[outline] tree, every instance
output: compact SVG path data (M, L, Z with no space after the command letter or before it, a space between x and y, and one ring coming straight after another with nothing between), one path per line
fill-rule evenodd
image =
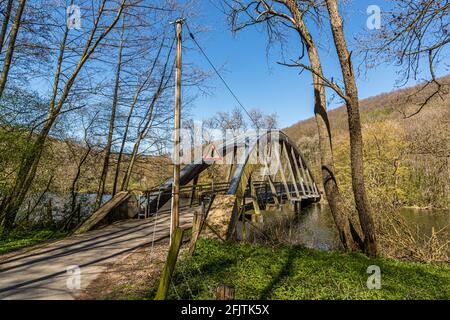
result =
M345 89L345 93L341 92L339 94L344 98L347 108L350 138L350 151L351 161L353 190L355 202L364 236L364 251L371 256L377 256L377 244L374 224L365 186L364 171L363 146L363 142L359 109L359 99L355 76L350 53L348 49L344 33L342 19L339 12L336 0L326 0L334 41L341 67Z
M274 128L275 130L278 125L278 117L276 113L269 114L265 115L258 109L254 109L250 110L249 115L251 119L252 120L250 125L255 129L273 130Z
M4 43L6 35L8 28L10 18L13 4L13 0L8 0L5 8L3 11L3 20L1 29L0 34L0 55L2 52Z
M130 160L123 179L121 189L123 191L128 189L133 169L142 143L149 133L153 126L157 126L167 122L167 117L163 117L162 122L158 123L159 116L157 108L158 109L161 98L168 88L172 87L171 82L173 78L173 74L175 63L174 58L172 64L169 63L172 57L172 51L174 44L173 40L170 48L167 53L162 69L159 75L159 81L151 99L150 103L144 116L141 120L138 127L138 135L133 148L130 158Z
M3 92L5 88L8 77L13 56L16 44L16 41L22 19L22 15L26 4L26 0L19 0L18 6L16 12L12 28L9 42L7 50L5 55L5 59L4 59L2 72L0 78L0 99L3 95ZM7 27L6 15L5 20L2 26L2 32L3 32L3 26L5 29L5 34ZM7 13L8 19L10 13ZM4 38L4 34L2 33L2 37Z
M130 127L132 124L132 118L134 114L136 108L139 102L140 98L148 88L148 86L151 81L158 63L162 51L166 40L165 37L161 41L161 43L157 50L156 56L153 59L153 61L150 65L149 69L145 72L143 76L143 81L138 77L134 95L131 102L127 116L125 121L124 130L122 136L120 148L117 157L117 161L114 178L112 194L115 195L117 192L119 182L120 170L125 150L125 147L128 140L128 136L130 132Z
M115 126L116 112L119 95L120 78L121 74L122 63L122 59L124 43L125 21L125 13L122 16L122 25L120 31L120 35L119 46L115 79L112 102L111 113L109 124L108 136L106 145L104 149L104 156L103 165L100 178L96 199L95 207L96 211L100 207L102 203L102 199L105 192L105 188L106 180L110 163L111 150L113 141L114 130Z
M0 214L3 219L2 226L2 238L6 237L12 229L17 213L35 177L42 153L45 142L56 120L60 114L79 75L85 65L99 45L111 31L119 20L127 0L121 0L116 7L106 8L106 0L102 0L99 5L98 9L86 38L82 37L80 41L85 41L80 54L72 69L70 74L66 75L62 74L64 60L68 42L69 30L68 24L66 22L60 45L56 68L52 93L49 105L47 117L42 126L39 133L34 136L29 136L33 141L31 146L23 156L15 178L14 185L10 192L5 196L0 204ZM113 17L105 18L107 12L113 12ZM66 59L73 63L73 57ZM65 82L62 83L61 76L64 76ZM104 17L107 23L101 24Z

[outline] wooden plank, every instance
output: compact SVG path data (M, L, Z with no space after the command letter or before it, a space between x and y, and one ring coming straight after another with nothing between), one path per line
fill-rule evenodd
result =
M279 205L280 203L278 198L278 194L276 188L274 184L270 173L270 169L266 157L263 157L263 162L267 173L267 177L271 191L273 200L276 205ZM268 149L269 156L270 158L272 153L271 142L268 146L269 150Z
M130 197L132 195L128 192L124 191L119 193L107 202L98 210L91 215L74 233L74 235L78 235L86 232L91 230L97 226L107 215Z
M313 179L311 174L308 170L308 173L311 183L313 191L313 195L318 198L319 194L316 184Z
M312 178L308 169L306 171L310 186L311 190L311 195L314 196L315 196L316 192L315 194L314 186L314 182Z
M306 188L309 196L310 195L312 194L312 189L310 189L307 173L305 170L301 156L299 156L299 161L304 178L305 176Z
M235 298L235 289L232 287L225 285L220 285L216 290L216 300L234 300Z
M183 238L184 233L184 229L177 227L174 232L169 250L167 259L164 268L162 272L158 289L155 300L164 300L167 298L167 294L170 287L172 275L175 268L176 263L181 246Z
M275 204L278 205L280 204L278 197L277 191L272 179L271 176L268 176L268 180L272 195L273 199Z
M192 207L193 203L196 193L197 187L199 176L196 176L193 181L192 192L191 190L190 201L190 207Z

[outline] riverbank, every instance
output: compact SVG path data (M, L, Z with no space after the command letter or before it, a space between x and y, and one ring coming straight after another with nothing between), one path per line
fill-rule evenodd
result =
M214 298L214 289L223 283L236 288L236 299L286 299L290 300L343 299L412 299L450 299L450 266L425 265L382 258L371 259L361 254L348 254L334 251L326 252L294 246L269 247L232 243L223 243L211 240L199 240L195 256L191 259L185 258L179 260L168 299L186 299L201 300ZM368 290L367 285L368 275L367 270L372 264L381 268L381 290ZM153 286L145 298L153 298L157 286Z
M36 230L38 231L19 232L15 232L11 234L8 238L4 240L0 240L0 254L4 254L9 253L35 245L42 244L48 241L58 239L65 237L68 233L58 231L46 230Z

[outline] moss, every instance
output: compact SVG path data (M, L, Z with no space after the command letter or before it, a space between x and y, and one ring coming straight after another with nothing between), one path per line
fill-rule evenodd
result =
M67 234L62 232L57 232L49 230L40 230L38 231L32 231L24 233L23 232L11 234L6 240L0 240L0 254L2 254L18 250L28 246L34 245L51 239L55 239L60 238Z
M237 299L311 300L323 299L450 299L450 270L448 266L425 265L382 258L373 259L360 254L350 254L339 252L324 252L293 246L270 248L244 244L224 243L208 240L199 240L195 256L191 259L185 258L178 264L169 295L170 299L213 299L214 289L222 283L235 287ZM366 284L369 276L366 272L369 265L378 265L382 270L382 290L369 290ZM151 293L155 293L155 288L151 288Z

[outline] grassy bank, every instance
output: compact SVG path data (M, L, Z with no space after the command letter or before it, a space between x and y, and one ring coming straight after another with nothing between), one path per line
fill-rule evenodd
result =
M66 235L62 232L56 232L49 230L40 230L38 231L20 232L16 232L12 234L5 240L0 240L0 254L3 254L18 250L36 244L53 239L57 239Z
M169 295L170 299L212 299L214 290L220 284L235 286L237 299L393 299L450 299L450 268L446 266L425 265L380 258L372 259L360 254L349 254L338 252L324 252L296 247L286 247L272 248L241 244L225 243L202 239L198 244L198 249L193 259L185 259L178 264ZM382 290L367 290L367 280L370 275L365 272L370 265L380 266L382 274ZM154 296L155 288L152 288L150 296Z

